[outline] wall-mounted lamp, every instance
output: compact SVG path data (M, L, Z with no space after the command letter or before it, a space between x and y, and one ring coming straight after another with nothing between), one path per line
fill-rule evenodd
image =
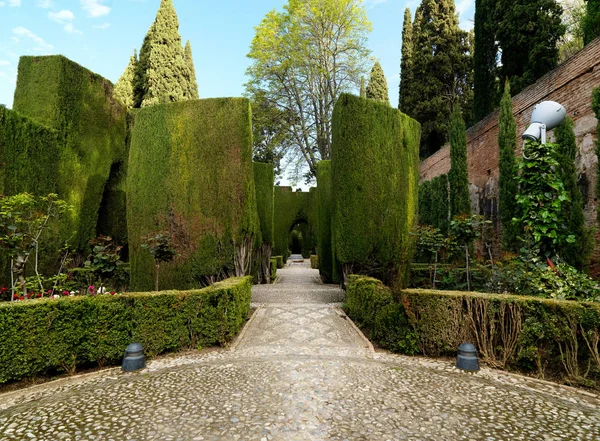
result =
M546 144L546 134L548 130L551 130L562 124L566 117L566 110L561 104L551 101L544 101L534 107L531 119L531 124L521 137L525 140L531 140L540 142L542 144Z

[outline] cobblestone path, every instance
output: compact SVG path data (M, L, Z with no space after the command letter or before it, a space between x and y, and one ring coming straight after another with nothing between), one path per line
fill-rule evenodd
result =
M277 285L253 287L255 314L231 350L227 350L155 360L141 373L123 374L116 369L60 381L0 396L0 439L5 440L279 440L283 441L312 440L600 440L600 397L581 391L487 369L473 375L455 370L450 362L376 353L338 308L344 294L336 287L319 285L317 273L299 262L281 271Z

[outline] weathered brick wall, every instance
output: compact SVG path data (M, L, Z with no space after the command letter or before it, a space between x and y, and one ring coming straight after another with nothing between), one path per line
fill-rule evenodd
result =
M541 101L550 100L563 104L574 122L579 150L577 157L577 166L581 175L580 184L584 193L586 218L590 225L595 219L596 201L594 191L596 180L597 159L594 150L597 122L591 107L592 90L600 85L600 38L590 43L586 48L568 60L513 98L513 110L517 125L517 135L521 135L529 125L533 107ZM479 213L494 216L497 210L498 166L498 111L495 111L467 131L469 176L473 206ZM445 147L421 163L421 181L428 180L449 171L450 167L449 145Z

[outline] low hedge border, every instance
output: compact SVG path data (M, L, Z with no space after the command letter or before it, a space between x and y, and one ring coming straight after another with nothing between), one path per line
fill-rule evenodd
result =
M142 343L146 355L151 357L165 352L184 350L225 343L231 340L241 328L249 313L251 294L251 277L228 279L203 289L186 291L166 291L158 293L130 293L116 296L78 297L68 297L56 300L44 299L0 304L0 384L39 375L67 372L71 373L81 366L103 366L120 363L128 343L137 342Z
M455 355L459 344L468 340L476 345L482 361L495 368L534 373L543 378L551 378L600 390L600 304L546 299L532 297L509 295L410 289L393 292L376 279L351 275L344 307L348 315L379 345L390 350L411 355L419 353L428 356Z
M281 269L284 268L285 262L285 260L283 256L275 256L277 269Z

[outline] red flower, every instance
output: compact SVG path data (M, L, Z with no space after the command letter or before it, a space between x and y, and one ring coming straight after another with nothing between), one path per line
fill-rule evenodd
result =
M42 296L41 292L40 294L39 292L37 295L37 298L41 298Z
M67 290L63 291L63 295L65 296L69 296L70 295L69 291L65 291Z
M110 293L111 295L115 295L116 294L115 291L111 291Z
M20 296L22 297L18 297L20 298L18 299L22 301L25 300L24 296Z
M4 292L8 291L8 288L7 287L3 287L0 289Z

